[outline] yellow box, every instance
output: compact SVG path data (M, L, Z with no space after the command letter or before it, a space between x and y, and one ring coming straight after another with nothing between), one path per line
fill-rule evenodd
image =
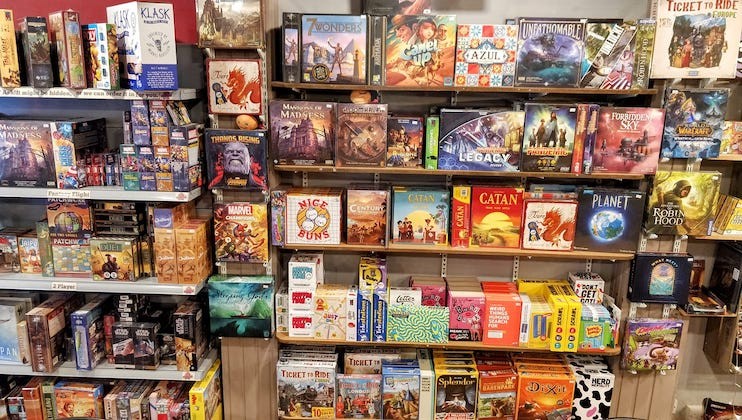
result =
M559 290L558 285L551 284L546 286L545 297L552 309L553 313L552 322L550 330L550 351L565 351L567 345L566 332L568 324L567 318L569 309L569 305L566 299Z
M204 219L192 219L187 222L175 228L175 234L177 261L178 279L178 284L197 284L209 275L205 272L205 266L210 260L208 253L207 233L209 221Z
M545 299L542 295L528 295L531 300L529 327L529 334L526 346L529 348L549 350L550 345L550 340L552 317L552 309Z
M520 293L524 293L530 296L537 295L545 295L546 290L546 286L550 284L554 284L567 283L563 280L545 279L534 280L524 279L518 279L517 284L519 294Z
M154 243L155 265L155 272L159 283L174 284L178 284L178 263L176 249L175 230L172 228L154 228L155 239Z
M582 304L580 298L576 295L571 287L567 285L558 285L558 289L566 299L568 306L566 332L566 351L572 352L576 352L578 348L578 342L581 325Z
M189 392L190 408L191 420L213 420L222 418L221 372L219 359L217 359L201 381L195 383Z
M16 44L16 36L14 19L12 10L4 9L0 9L0 86L7 88L21 87L21 83L19 63Z

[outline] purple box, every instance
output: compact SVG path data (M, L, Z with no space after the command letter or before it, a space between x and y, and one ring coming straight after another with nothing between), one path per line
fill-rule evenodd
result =
M657 319L642 318L627 320L622 361L622 366L629 370L676 370L677 362L680 351L679 347L683 328L683 321L672 319Z

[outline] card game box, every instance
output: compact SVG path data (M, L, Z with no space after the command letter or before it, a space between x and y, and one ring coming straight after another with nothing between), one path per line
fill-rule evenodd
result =
M444 307L428 306L420 306L390 303L387 309L387 322L386 341L396 342L429 343L448 343L449 334L448 330L450 315L448 309Z
M479 376L479 384L477 403L477 418L481 420L514 420L515 416L515 407L518 375L512 368L505 368L488 370L484 370L478 364Z
M21 187L42 187L46 188L56 186L55 163L50 126L49 122L14 120L1 120L0 125L0 138L9 146L9 152L0 156L0 186Z
M548 418L561 419L569 418L571 415L575 383L575 377L570 373L543 372L533 371L519 371L516 409L517 408L516 418L523 419Z
M103 313L109 304L108 297L103 294L94 298L85 305L71 314L70 319L75 348L75 354L76 366L78 370L92 370L105 359L105 344L103 324Z
M132 330L134 322L130 321L120 321L114 323L112 327L112 339L114 363L117 367L134 369L134 360L135 344Z
M579 191L578 198L578 216L574 246L575 250L586 250L604 252L617 252L634 253L637 248L642 227L641 222L637 220L644 211L645 203L645 194L640 191L636 191L616 189L602 189L584 188Z
M334 162L336 119L336 103L327 102L286 101L273 100L270 104L271 140L274 163L281 164L306 165L327 165L332 166Z
M416 188L394 187L392 193L392 216L390 222L393 226L391 243L409 243L444 246L448 245L448 239L450 195L449 191L435 188Z
M170 120L167 108L167 101L163 100L149 100L148 103L149 116L148 114L152 146L167 146L171 143L170 138L170 132L169 128L170 124Z
M425 129L423 117L413 117L389 116L387 120L387 135L386 166L391 167L422 167L422 159L424 144L424 134Z
M660 319L638 318L638 319L627 319L624 343L621 362L624 369L637 371L648 370L676 370L680 351L680 344L683 326L683 321L672 319Z
M526 199L524 206L523 232L522 245L523 249L534 249L572 251L575 232L577 202L571 201Z
M346 190L346 211L347 223L346 227L347 243L352 244L386 245L388 238L387 230L388 220L388 213L389 193L388 189L373 189L373 187L351 186Z
M420 370L417 361L409 361L391 362L383 361L382 366L382 401L384 407L389 406L400 416L413 419L417 417L413 413L418 411L420 396Z
M137 90L165 91L178 89L178 79L173 5L165 3L129 2L106 8L108 22L115 25L118 36L118 52L122 87Z
M277 380L278 406L277 414L279 419L291 420L308 418L315 419L335 419L336 374L337 366L337 361L305 360L294 360L287 358L279 360L276 366ZM301 401L301 406L297 405L296 401Z
M347 325L347 310L349 290L349 286L339 285L330 285L324 284L317 287L315 294L312 311L314 315L312 323L313 333L313 337L317 339L344 340L347 335L346 331Z
M90 239L91 259L91 265L94 280L135 281L141 276L141 262L139 250L139 243L136 238L128 237L101 237L97 236Z
M601 304L603 303L603 299L605 287L605 282L601 276L597 273L589 272L569 272L568 277L569 282L575 293L580 299L582 303Z
M286 224L286 205L287 195L289 187L285 185L282 185L277 187L272 188L270 192L270 208L271 224L270 228L271 242L272 246L281 246L285 245Z
M472 189L471 220L471 247L498 247L519 248L523 213L523 188L480 186L474 185Z
M39 245L39 240L35 233L29 233L18 237L18 253L21 273L32 274L42 274L42 268Z
M100 418L104 416L103 400L104 396L104 388L103 384L96 383L69 381L60 381L54 385L55 406L57 407L57 418L73 417L89 417Z
M134 340L134 364L136 369L141 369L152 370L157 368L160 363L160 348L157 341L157 337L160 327L158 323L144 322L137 322L133 324L131 329Z
M300 58L302 75L301 82L320 83L365 84L367 80L367 47L368 17L364 15L327 15L303 14L301 18L301 32L300 36L301 44Z
M149 106L148 101L144 100L133 100L130 104L131 127L133 144L138 145L152 145Z
M515 76L515 86L522 86L576 87L580 80L582 62L584 50L584 42L586 19L521 18L518 22L518 45Z
M439 136L440 134L440 116L430 116L426 118L425 133L424 165L425 169L433 170L438 169Z
M21 19L18 26L18 37L20 46L19 50L22 52L23 58L22 62L25 68L25 80L26 84L35 88L52 88L54 79L50 54L50 47L47 21L46 17L40 16L29 16Z
M456 86L485 87L513 86L515 77L516 58L518 43L518 25L496 25L460 24L457 28L456 61L454 82Z
M205 133L207 170L208 176L208 187L212 189L267 190L267 132L262 130L227 130L207 129Z
M348 104L342 103L337 105L337 117L335 162L337 166L384 166L386 159L387 133L387 104Z
M4 88L13 88L21 86L21 76L17 51L15 47L16 43L15 24L13 16L13 11L9 9L0 9L0 43L5 46L3 50L4 59L0 63L0 85Z
M373 419L380 419L382 414L379 409L381 406L381 385L382 379L381 375L368 375L356 374L352 375L338 374L336 379L337 387L338 402L343 401L342 405L337 403L335 417L337 419L352 419L359 418L359 412L362 418Z
M632 262L632 271L629 285L628 296L631 301L638 302L674 304L684 306L688 303L689 283L694 258L688 254L639 253Z
M263 113L261 59L217 59L211 58L206 61L209 112L213 114L246 114L259 115Z
M269 254L268 245L268 215L267 205L263 203L232 202L214 205L214 227L215 253L217 261L236 262L267 262Z
M460 109L443 108L440 114L440 130L437 155L438 169L459 170L504 171L517 171L521 163L521 143L523 135L525 113L518 111L507 111Z
M83 89L87 87L85 69L85 64L83 48L83 36L81 28L79 12L71 10L49 13L48 25L53 67L56 70L54 84L58 86L67 87L75 89Z
M173 314L173 321L175 332L175 338L177 358L177 369L180 371L197 371L207 350L208 345L204 322L203 309L199 303L194 301L185 301L176 310Z
M177 259L178 281L181 284L196 284L204 280L211 274L212 268L212 263L211 250L209 244L209 233L211 224L211 220L201 219L192 219L181 225L175 227L175 237L177 253Z
M449 318L449 340L454 341L481 341L482 337L482 322L484 317L485 307L485 296L482 291L468 290L464 287L459 287L453 284L449 284L448 298Z
M153 146L137 146L136 150L137 156L137 161L139 165L139 189L142 191L156 191L156 166Z
M466 368L446 367L436 366L435 373L436 376L435 419L446 419L475 420L477 411L477 395L479 375L476 368Z
M82 26L85 56L85 65L87 85L89 88L108 89L116 90L120 88L118 51L117 42L117 35L115 25L108 23L93 23Z
M523 136L521 170L529 172L562 172L567 173L571 171L573 156L575 135L577 120L577 106L573 104L553 104L529 103L525 106L525 127Z
M332 244L339 245L341 240L342 214L342 191L334 188L306 188L290 190L287 196L286 244Z
M47 277L53 277L55 273L54 268L54 263L52 251L50 234L49 229L49 225L47 220L43 220L36 223L36 235L39 245L39 258L42 269L42 276Z
M665 118L661 154L662 158L715 158L719 156L723 133L725 116L730 93L729 89L672 89L667 92L665 103Z
M222 403L223 399L222 394L222 373L220 360L216 360L207 372L203 379L195 384L189 391L190 405L190 416L192 420L197 420L222 419Z
M18 240L20 235L27 233L28 229L16 228L5 228L0 231L0 272L13 273L17 273L21 272L21 265L20 261Z
M274 299L274 290L271 276L235 276L215 275L210 277L208 285L210 330L212 335L223 337L255 337L270 338L273 332L272 320Z
M662 129L665 110L657 108L635 108L601 107L599 112L596 139L592 146L591 172L629 173L654 174L657 168L662 141Z
M454 185L452 188L451 211L451 225L450 229L451 243L452 247L468 248L470 246L471 238L471 186L467 185Z

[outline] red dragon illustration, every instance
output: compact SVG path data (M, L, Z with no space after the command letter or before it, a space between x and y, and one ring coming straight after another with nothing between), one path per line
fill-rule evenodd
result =
M247 109L250 104L260 103L260 81L258 75L253 75L248 79L243 70L236 68L231 70L230 69L226 85L230 90L227 99L234 104L240 106L240 108Z
M557 209L553 209L546 212L543 223L545 229L542 234L542 238L546 241L558 246L561 241L573 241L575 234L575 223L573 219L566 220L562 220L562 213Z

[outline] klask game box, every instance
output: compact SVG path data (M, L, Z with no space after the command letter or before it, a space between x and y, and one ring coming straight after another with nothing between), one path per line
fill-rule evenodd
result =
M262 130L228 130L206 129L205 136L206 146L206 157L209 182L208 187L212 189L267 190L267 132Z
M424 144L424 133L425 129L423 117L401 117L389 116L387 120L387 139L386 166L393 167L421 167Z
M663 123L665 110L657 108L635 108L601 107L598 116L598 125L596 138L592 150L592 172L629 173L654 174L657 168L661 145Z
M232 276L216 275L209 278L209 308L210 330L212 335L230 337L253 337L268 338L272 335L273 293L272 278L265 276Z
M573 242L575 237L577 202L572 201L539 200L527 199L524 205L524 213L522 247L526 249L559 250L568 251L573 249Z
M206 61L207 67L207 82L210 114L262 114L262 61L255 59L246 59L242 60L230 59L210 59Z
M622 365L625 369L641 371L646 370L673 370L677 368L678 358L680 354L680 343L683 325L683 321L670 319L655 319L642 318L627 320L624 344L622 355Z
M352 84L366 84L367 56L367 38L368 28L367 15L316 15L303 14L301 18L301 54L302 82L309 82L313 83L324 82Z
M384 166L386 159L387 135L387 104L346 104L337 104L336 150L335 155L336 166Z
M579 191L578 200L578 219L574 249L604 252L622 252L631 253L636 251L642 227L639 217L644 212L645 196L643 192L637 191L614 189L597 189L585 188Z
M385 80L387 86L409 86L413 87L424 86L434 87L447 86L453 86L454 78L456 34L456 17L452 15L396 15L387 19Z
M524 118L524 113L517 111L442 109L440 118L441 122L441 127L438 151L438 169L465 170L517 171L520 165L521 153L521 140L523 136Z
M21 187L42 187L46 188L55 186L55 167L50 124L45 122L35 121L24 121L2 120L0 124L0 146L8 152L0 154L0 186Z
M661 154L662 158L715 158L719 156L723 134L725 118L730 91L726 89L671 89L667 94L665 105L666 112Z
M281 164L306 165L334 165L335 141L336 104L329 102L283 101L271 101L270 106L271 140L274 159L274 163Z
M457 41L455 75L455 86L486 87L513 86L515 77L515 64L518 41L517 35L518 31L518 25L495 25L461 24L457 26Z
M523 212L523 188L481 186L472 186L471 220L471 247L497 247L520 248L520 236Z
M523 18L519 20L518 39L518 49L515 82L515 86L525 86L574 87L579 84L584 46L584 38L586 19L558 19L536 18Z
M556 104L545 104L527 103L525 107L525 128L523 134L521 171L530 172L570 172L572 165L576 125L577 121L577 106L573 104L560 105Z
M394 187L393 192L392 217L390 221L393 227L391 242L396 243L408 243L444 246L448 244L448 226L450 193L446 190L434 189Z
M263 203L232 202L232 203L214 204L214 229L215 253L217 261L230 262L268 262L268 236L267 205Z
M388 220L389 190L363 189L351 186L346 193L346 212L347 222L346 231L348 244L362 244L385 245L388 239L387 230Z
M324 189L298 189L290 191L287 196L286 244L334 244L339 245L341 240L342 210L342 190L325 187Z

